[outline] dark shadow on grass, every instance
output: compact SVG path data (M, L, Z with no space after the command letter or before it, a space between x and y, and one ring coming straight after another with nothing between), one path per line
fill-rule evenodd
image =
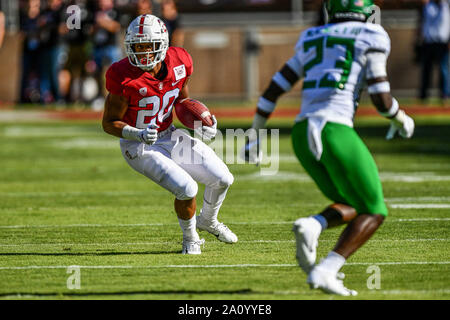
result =
M104 256L127 255L149 255L172 254L180 254L182 251L176 250L166 251L154 251L132 252L91 252L52 252L48 253L44 252L18 252L4 253L0 253L0 256L29 256L27 255L34 256Z
M391 141L385 140L385 136L389 128L389 122L387 121L383 124L355 124L355 130L367 145L370 151L376 154L410 154L445 155L450 156L450 145L448 141L450 134L450 124L438 124L416 123L414 135L411 139L404 139L397 136ZM279 126L269 126L268 129L278 129L281 136L285 136L290 135L292 131L293 123L286 123L285 125ZM239 125L235 126L228 126L227 129L239 129ZM225 130L222 127L222 134L225 134ZM245 130L249 128L242 128Z
M152 290L130 291L104 292L76 292L72 291L68 292L16 292L0 293L0 297L23 296L25 297L29 296L38 297L50 297L57 296L78 297L103 296L140 295L180 295L184 294L193 295L227 294L231 295L238 294L255 294L259 293L246 288L247 289L225 290Z

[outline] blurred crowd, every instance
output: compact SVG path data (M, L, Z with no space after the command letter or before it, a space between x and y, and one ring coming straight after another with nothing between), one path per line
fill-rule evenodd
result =
M89 104L95 109L103 108L104 86L104 73L110 64L125 57L122 44L124 33L128 25L136 16L147 13L156 15L163 19L167 26L172 46L183 46L184 34L180 24L180 16L177 9L177 0L20 0L20 31L23 42L20 103L65 104L80 103ZM419 22L417 30L415 47L417 65L421 69L417 97L425 103L430 96L430 90L433 86L433 69L439 73L439 97L446 102L450 96L449 44L450 34L450 0L398 0L394 1L374 0L383 9L394 9L399 8L418 9ZM325 23L325 13L322 0L304 0L305 8L314 4L319 14L319 24ZM0 48L3 40L5 20L0 8ZM79 10L79 28L73 28L72 18ZM197 0L205 6L210 3Z
M156 14L164 20L168 28L171 45L182 46L184 41L175 0L20 0L20 28L23 41L22 75L21 80L20 103L60 104L77 103L91 104L94 109L103 108L104 85L103 80L105 71L112 63L125 57L122 42L127 26L137 16L143 14Z

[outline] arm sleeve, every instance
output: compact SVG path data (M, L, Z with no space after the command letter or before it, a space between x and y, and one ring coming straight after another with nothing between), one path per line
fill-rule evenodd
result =
M386 77L387 75L386 66L387 68L387 56L385 53L381 52L370 51L366 53L367 64L366 71L366 78L369 79L373 79L381 77Z
M279 97L286 92L292 89L292 87L299 79L303 77L303 66L298 54L303 49L303 42L302 40L304 33L302 33L295 47L295 53L278 72L274 74L269 85L258 100L257 108L267 113L272 113L276 107L276 103Z
M366 52L381 52L385 53L386 57L388 57L390 53L391 49L391 43L390 38L386 31L380 25L372 24L374 25L369 24L368 27L364 31L364 38L367 44Z
M286 63L272 78L271 82L258 101L257 108L267 113L271 113L275 110L276 102L281 95L291 90L293 85L300 79L302 72L302 68L300 63L298 59L294 56L289 60Z

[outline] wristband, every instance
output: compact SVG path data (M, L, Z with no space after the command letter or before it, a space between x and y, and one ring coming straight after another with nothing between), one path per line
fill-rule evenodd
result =
M258 108L267 113L272 113L274 110L276 106L276 105L274 102L270 101L265 98L261 96L258 101L257 106Z
M368 93L370 94L389 93L390 91L390 84L388 81L385 81L381 82L375 83L369 86L368 87Z
M380 114L381 115L387 118L392 118L396 116L399 110L399 106L398 101L394 98L392 98L392 105L390 109L386 112L379 112Z

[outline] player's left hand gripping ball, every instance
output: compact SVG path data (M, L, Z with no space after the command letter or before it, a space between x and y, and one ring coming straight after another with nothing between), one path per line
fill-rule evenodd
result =
M211 141L216 135L217 133L217 121L214 115L212 115L211 118L213 122L213 125L211 126L207 126L203 125L198 127L194 129L197 134L197 135L201 136L203 140Z

